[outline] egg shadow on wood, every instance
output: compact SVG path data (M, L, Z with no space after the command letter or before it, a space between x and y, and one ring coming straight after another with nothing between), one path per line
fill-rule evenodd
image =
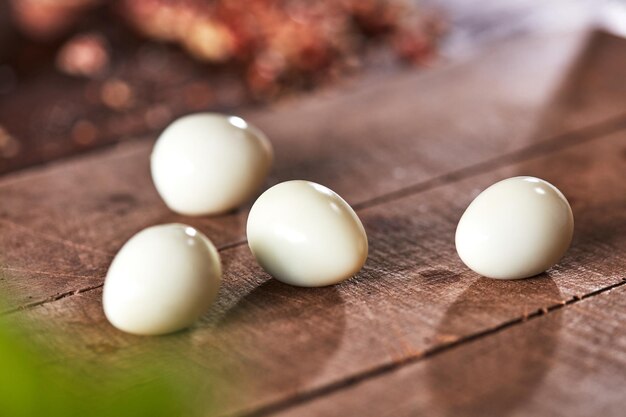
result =
M427 361L427 376L431 399L444 416L505 416L514 413L516 409L530 399L550 369L557 346L561 320L561 314L550 314L483 337ZM438 328L438 334L455 339L472 320L483 322L489 321L490 317L502 315L504 311L529 305L538 293L543 298L559 300L561 294L553 280L545 274L521 281L497 281L481 277L459 296L447 311ZM520 317L531 312L521 312L513 317Z
M431 215L430 220L418 214L422 211L418 209L407 214L398 213L391 210L381 211L376 209L368 211L361 217L369 239L369 255L364 270L368 275L375 276L380 273L392 274L400 280L413 281L413 272L431 267L435 267L451 256L455 256L454 247L454 227L444 218L438 218L433 221ZM432 274L441 276L451 273L443 269L437 270L431 269ZM438 212L443 217L449 215Z
M227 340L233 345L228 348L242 361L244 379L252 382L254 391L271 391L273 395L279 392L281 396L291 395L321 371L328 359L334 354L341 342L345 328L345 311L344 302L335 286L316 288L300 288L284 284L274 279L269 279L239 300L236 305L229 310L217 325L217 329L220 333L229 334Z

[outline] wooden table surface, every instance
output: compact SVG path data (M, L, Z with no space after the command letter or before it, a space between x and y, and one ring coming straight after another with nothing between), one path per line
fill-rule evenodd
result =
M367 230L371 254L362 272L337 286L313 289L290 287L270 278L255 263L245 242L247 207L220 217L189 218L171 213L160 200L150 180L148 156L157 134L144 133L145 138L0 176L0 289L7 299L1 321L38 324L31 340L56 348L58 363L71 358L131 371L154 347L181 372L200 372L219 384L211 385L217 415L360 416L526 416L531 415L622 416L626 400L626 40L601 32L532 36L495 43L473 58L427 70L396 75L362 88L324 93L243 114L269 134L276 150L276 162L266 186L290 179L309 179L329 186L353 205ZM225 273L218 300L201 321L190 330L164 337L144 338L121 333L108 324L102 312L101 288L110 260L125 241L147 225L181 221L201 229L219 246ZM571 202L576 224L573 246L558 265L538 277L516 281L500 281L481 278L461 264L454 247L454 229L464 209L481 190L500 179L518 175L536 175L558 186ZM201 384L188 387L201 397L208 388Z

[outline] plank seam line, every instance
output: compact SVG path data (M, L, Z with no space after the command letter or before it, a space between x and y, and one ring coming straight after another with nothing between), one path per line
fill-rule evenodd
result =
M86 287L76 290L71 290L55 294L47 298L42 300L36 301L13 308L6 310L0 312L0 317L46 304L66 298L75 295L87 292L103 287L104 283L100 283L92 286Z
M55 302L68 297L82 293L91 291L103 287L104 282L95 285L67 291L36 301L21 305L17 307L5 310L0 312L0 317L39 306ZM67 277L88 278L93 278L89 276L84 276L64 274L54 274L41 271L34 271L0 267L0 271L4 270L22 272L30 272ZM230 244L227 244L219 248L218 251L226 250L246 242L237 241Z
M396 200L401 199L453 183L506 166L512 163L524 161L540 155L542 153L550 153L566 149L579 144L598 139L626 128L626 113L620 115L599 123L580 129L558 135L534 145L476 164L416 184L352 205L356 212L367 209ZM37 306L57 301L73 294L99 288L99 286L72 291L68 291L67 295L59 298L47 298L36 303L26 304L10 311L6 314L26 309L30 306ZM234 249L247 243L247 239L241 239L218 247L219 252ZM0 316L4 315L4 312L0 312ZM106 253L109 257L114 255Z
M590 125L583 128L558 135L546 140L510 153L506 154L445 174L392 191L355 204L351 207L358 211L362 210L437 188L438 186L450 184L477 175L518 162L533 158L542 152L550 153L602 137L620 130L626 127L626 112L602 122ZM73 247L83 248L88 251L104 255L112 256L114 255L85 245L78 244L55 236L42 234L17 223L12 222L7 219L0 219L14 227L19 227L44 239L55 240L60 243ZM220 251L235 248L244 244L248 241L243 239L225 245L219 249ZM97 153L107 148L113 148L120 143L116 143L96 148L93 153ZM77 159L81 155L72 155L60 159ZM55 160L48 164L58 166L59 160ZM0 187L3 187L6 183L0 180ZM37 165L38 167L48 165L47 163ZM134 154L138 149L134 149L130 154ZM17 180L24 179L18 175ZM562 142L572 142L562 144Z
M515 163L529 160L542 154L553 153L577 145L598 139L620 131L626 128L626 112L620 115L599 123L580 129L561 134L536 144L475 164L390 192L372 198L352 205L354 211L362 211L380 205L405 198L427 191L495 170ZM232 249L247 243L247 238L221 246L220 251Z
M406 357L399 361L384 364L330 383L326 385L296 394L290 397L270 403L253 410L224 415L224 417L262 417L281 412L293 407L298 406L345 389L351 388L373 378L382 376L398 370L408 365L414 364L475 341L509 329L513 327L549 314L581 301L626 285L626 278L623 278L618 282L582 295L575 295L568 299L552 305L538 309L533 312L504 322L497 325L463 337L457 340L441 344L413 355Z
M361 210L410 196L445 185L460 181L464 179L505 167L511 164L526 161L543 154L557 152L574 146L605 137L626 128L626 112L617 116L593 125L560 134L518 150L444 174L426 181L407 186L394 191L377 196L363 202L354 205L355 210Z

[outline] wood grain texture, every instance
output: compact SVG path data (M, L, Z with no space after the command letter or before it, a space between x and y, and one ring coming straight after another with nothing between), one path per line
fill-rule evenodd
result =
M449 184L359 211L371 241L371 253L365 268L355 278L331 288L301 289L277 283L260 270L244 245L223 251L225 275L220 297L208 315L193 330L166 338L160 348L188 359L190 368L199 367L220 380L237 380L233 387L224 382L221 409L225 413L247 412L262 407L279 407L285 402L352 379L357 380L380 369L420 357L449 344L521 319L534 313L620 282L626 269L626 185L622 179L625 166L626 133L619 133ZM479 278L462 265L455 254L453 232L463 209L480 190L502 178L524 174L536 175L554 183L570 198L576 221L576 236L571 249L559 265L538 278L503 282ZM40 306L22 314L9 316L10 320L32 319L44 326L32 338L57 347L60 359L66 355L127 368L140 361L154 341L122 334L108 325L101 311L99 290ZM73 340L69 346L60 333Z
M596 118L596 99L584 100L591 119L605 128L584 125L585 111L576 115L584 129L555 137L529 135L557 76L543 79L540 65L524 74L533 81L518 82L526 55L508 44L487 54L481 59L420 76L407 75L364 91L324 97L249 116L274 137L279 161L270 182L297 177L322 181L355 204L368 232L372 250L365 268L354 278L333 288L301 289L277 283L259 269L245 245L240 245L246 210L218 218L187 219L169 213L158 200L148 177L148 155L151 142L138 142L0 179L0 198L6 202L0 212L2 259L0 287L14 302L7 309L27 304L40 304L5 316L3 320L20 323L35 321L39 326L29 337L54 349L58 367L69 358L80 358L97 365L132 370L155 350L163 362L176 364L174 372L196 372L222 382L216 388L222 413L272 412L333 391L445 348L523 320L527 316L620 283L626 268L626 183L626 135L623 124ZM222 246L225 275L220 297L209 313L193 329L163 338L137 338L114 330L102 315L100 284L113 252L133 233L146 225L179 220L196 225ZM541 277L513 282L493 281L477 277L463 266L454 252L453 233L461 213L478 192L497 180L514 175L536 175L554 183L568 196L574 210L576 229L574 244L562 262ZM565 125L571 110L565 101L545 126ZM587 90L621 107L621 99L605 89ZM565 68L567 60L553 47L544 55ZM541 50L549 41L526 40ZM203 395L208 388L201 384L191 388Z
M626 341L623 324L626 320L626 285L581 301L528 321L502 330L488 337L472 341L401 369L395 372L370 379L360 384L349 387L315 401L275 414L279 416L343 416L347 414L363 416L483 416L487 415L508 416L554 416L558 415L579 416L622 416L626 402L623 388L626 383ZM466 315L461 305L455 303L439 325L445 327L452 317Z
M276 165L269 183L298 178L316 181L331 187L356 207L373 199L503 155L521 150L551 138L529 135L561 72L566 68L582 38L555 36L508 42L471 61L424 74L411 74L375 85L363 91L315 97L277 109L249 114L250 118L268 133L276 149ZM5 201L0 210L0 220L29 228L31 240L39 235L58 238L111 255L133 234L148 225L170 222L185 222L202 229L220 248L242 241L247 208L218 218L184 218L169 212L156 193L149 177L149 156L152 140L144 140L71 160L4 177L0 182L0 200ZM54 285L47 291L41 286L24 286L28 291L21 297L12 297L16 304L46 299L60 292ZM53 259L34 251L29 269L55 271ZM99 275L85 285L92 286L102 281Z

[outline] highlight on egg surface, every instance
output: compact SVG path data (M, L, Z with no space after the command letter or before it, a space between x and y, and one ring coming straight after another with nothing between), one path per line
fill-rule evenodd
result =
M166 224L147 228L134 235L120 250L115 257L106 276L103 291L103 306L105 315L112 325L125 332L141 335L160 335L180 330L190 326L207 310L216 297L219 289L222 271L220 257L212 242L203 234L192 227L181 224Z
M270 142L262 132L239 117L212 113L199 113L181 117L168 126L156 141L151 157L151 170L153 181L158 192L168 207L175 212L186 215L209 215L222 213L234 209L251 197L264 181L270 169L274 157Z
M527 176L508 178L496 183L486 189L473 200L462 216L458 224L455 238L457 251L462 261L475 272L486 277L500 279L513 279L526 278L542 273L556 264L563 256L571 243L574 227L572 210L566 198L555 186L541 179Z
M366 233L360 220L352 208L336 193L324 186L308 181L297 180L284 182L274 186L263 193L254 204L250 212L247 223L247 236L250 249L263 269L278 280L291 285L307 287L316 287L336 284L351 277L361 269L367 259L368 245Z

